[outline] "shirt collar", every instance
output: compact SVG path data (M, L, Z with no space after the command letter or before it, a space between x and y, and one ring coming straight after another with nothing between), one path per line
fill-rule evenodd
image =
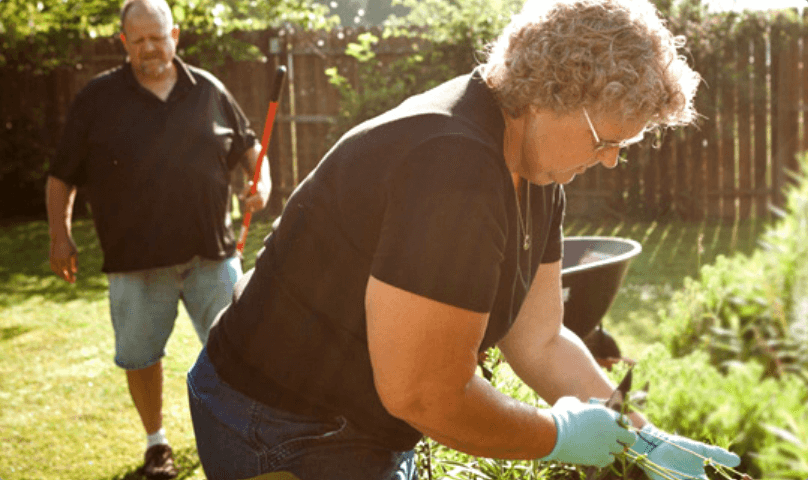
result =
M185 62L175 55L173 60L177 73L177 83L174 89L176 91L187 91L194 87L197 83L197 81ZM142 88L136 78L132 69L131 62L126 61L124 65L126 80L130 87L137 89Z

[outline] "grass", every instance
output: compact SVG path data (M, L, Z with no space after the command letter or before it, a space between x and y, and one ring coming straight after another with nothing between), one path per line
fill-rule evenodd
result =
M603 320L604 327L616 337L624 355L634 358L639 356L644 348L660 339L656 325L659 310L665 307L675 291L681 287L686 277L697 277L701 266L711 264L718 255L730 255L736 253L750 254L756 247L758 238L766 226L762 221L748 221L732 223L712 222L693 223L677 222L628 222L610 219L595 221L580 219L571 219L566 222L565 236L599 235L628 238L641 242L643 252L633 260L612 306Z
M101 254L90 220L78 220L74 225L74 235L80 250L78 283L69 286L49 271L47 224L39 221L0 226L0 428L0 478L7 480L48 479L135 480L145 446L143 430L127 391L123 372L113 364L113 332L109 321L106 277L100 271ZM613 332L627 355L638 355L645 346L656 339L655 315L686 276L695 276L700 265L711 262L717 254L752 250L762 226L751 222L738 224L628 223L609 220L597 221L569 220L566 235L609 235L636 239L644 245L644 252L634 260L622 289L604 323ZM200 347L186 314L182 308L164 360L165 373L164 424L182 470L181 479L204 479L195 450L193 431L189 416L184 378ZM252 267L254 258L269 227L267 223L253 223L245 254L245 270Z

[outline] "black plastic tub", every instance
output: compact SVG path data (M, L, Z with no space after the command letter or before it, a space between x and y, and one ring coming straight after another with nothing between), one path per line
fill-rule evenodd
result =
M563 239L562 282L564 305L564 324L579 336L584 339L598 327L603 317L610 308L619 289L632 259L642 251L640 243L633 240L615 237L580 236L578 237L567 237Z

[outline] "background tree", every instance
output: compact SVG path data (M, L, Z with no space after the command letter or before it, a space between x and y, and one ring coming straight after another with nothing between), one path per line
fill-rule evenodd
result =
M83 39L114 36L120 31L119 16L121 0L2 0L0 4L0 67L43 73L60 65L80 62L79 45ZM254 59L260 55L259 51L231 34L238 31L251 31L286 25L293 25L305 29L323 28L336 23L336 19L328 17L328 8L308 0L170 0L175 20L182 32L198 39L188 53L193 56L206 51L216 52L215 58L230 57L237 60ZM200 55L200 64L216 61Z

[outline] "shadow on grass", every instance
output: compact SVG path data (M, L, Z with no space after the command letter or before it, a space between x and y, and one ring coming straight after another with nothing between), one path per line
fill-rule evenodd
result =
M191 478L201 471L201 464L195 448L191 447L174 450L174 460L179 470L179 474L176 478L180 480ZM125 471L111 477L106 477L100 480L143 480L147 478L140 473L141 465L127 467L129 468Z
M49 244L48 225L46 221L31 221L0 226L0 283L3 287L3 294L0 294L0 307L6 307L37 296L46 297L49 301L66 302L80 298L93 299L106 296L107 284L106 276L101 272L102 254L90 220L80 219L73 223L73 236L79 250L79 270L76 284L71 285L56 276L49 268Z
M679 288L686 276L697 277L702 266L713 263L718 255L751 254L758 246L758 240L768 224L761 220L749 220L737 222L706 221L700 222L625 221L613 219L594 220L574 218L567 221L564 235L573 236L591 235L624 237L638 241L643 247L642 253L632 261L626 280L627 284L653 284Z
M642 253L632 260L621 287L603 321L604 325L618 340L621 346L637 353L660 338L659 322L660 312L667 309L673 296L682 286L686 277L698 278L702 266L714 263L717 255L751 254L758 246L758 240L769 224L761 220L749 220L738 222L707 221L701 222L667 221L626 221L609 217L600 219L568 218L563 232L568 236L600 236L630 238L639 242L643 248Z
M29 327L24 327L19 325L15 325L10 327L4 328L0 328L0 341L6 341L11 340L28 332L33 329Z

